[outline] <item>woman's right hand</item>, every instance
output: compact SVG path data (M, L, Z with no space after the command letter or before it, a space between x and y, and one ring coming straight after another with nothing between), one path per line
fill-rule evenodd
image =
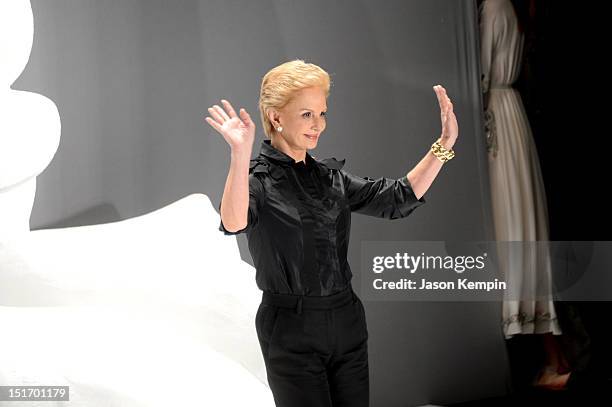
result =
M230 103L223 98L221 101L226 110L216 104L207 110L212 117L206 117L205 120L216 130L222 135L233 151L237 151L245 149L251 149L253 145L255 133L255 125L250 116L243 107L240 110L240 116L237 115Z

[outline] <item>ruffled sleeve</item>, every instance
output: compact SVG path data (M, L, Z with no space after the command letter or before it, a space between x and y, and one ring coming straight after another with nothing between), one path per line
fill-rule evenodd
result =
M406 175L398 179L394 179L383 177L376 179L368 177L364 178L350 173L344 170L341 170L344 182L346 196L350 204L351 210L355 212L370 216L388 219L395 219L407 217L411 213L419 206L426 202L425 197L417 198Z
M376 179L354 175L343 169L345 159L339 161L333 157L319 161L329 169L337 171L341 178L344 188L344 194L350 205L351 211L370 216L388 219L396 219L406 217L415 209L426 202L425 197L417 198L406 175L398 179L394 179L383 177Z
M247 233L257 226L261 209L263 205L265 191L261 179L255 174L266 171L268 169L261 165L261 162L256 160L251 160L249 171L249 203L246 227L240 230L232 232L227 230L224 226L221 219L218 230L223 232L226 235L235 235L243 233ZM218 208L220 214L221 203L220 201Z

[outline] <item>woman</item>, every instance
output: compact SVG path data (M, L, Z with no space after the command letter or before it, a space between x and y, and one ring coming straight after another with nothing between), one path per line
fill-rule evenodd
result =
M352 275L347 259L351 212L389 219L404 218L425 201L423 196L446 161L454 155L451 149L458 135L458 128L450 100L441 86L435 86L442 117L442 135L416 167L400 179L358 177L341 169L344 163L333 158L318 161L306 151L315 148L326 126L326 100L329 95L330 79L329 74L316 65L295 59L275 67L264 76L261 87L259 107L266 136L258 156L250 161L256 126L244 108L240 109L238 116L228 101L222 100L223 108L217 105L210 108L206 121L224 137L231 147L231 163L220 207L221 219L220 230L227 234L246 233L256 272L256 283L263 292L255 323L270 386L277 406L346 406L357 407L369 405L369 380L367 342L368 334L363 305L350 285Z

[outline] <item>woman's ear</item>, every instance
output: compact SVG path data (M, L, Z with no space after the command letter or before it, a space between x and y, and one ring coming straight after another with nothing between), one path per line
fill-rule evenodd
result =
M269 108L267 115L270 122L274 128L278 127L280 125L279 120L280 116L279 112L275 109L273 108Z

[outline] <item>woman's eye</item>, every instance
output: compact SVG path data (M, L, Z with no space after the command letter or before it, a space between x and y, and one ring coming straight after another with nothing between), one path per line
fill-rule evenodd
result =
M302 116L306 118L306 117L310 117L309 114L310 116L311 112L307 112L302 115ZM327 115L326 112L323 112L322 111L321 116L325 116Z

